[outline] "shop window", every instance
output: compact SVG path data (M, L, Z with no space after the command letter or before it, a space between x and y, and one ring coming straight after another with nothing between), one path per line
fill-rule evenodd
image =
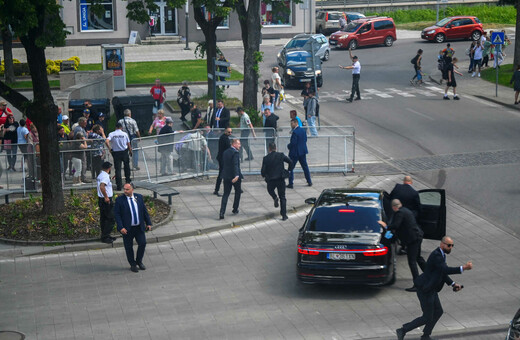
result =
M99 16L95 15L91 9L92 5L92 1L88 0L80 0L80 14L80 32L105 31L114 31L114 10L113 1L102 1L101 5L103 8L103 13Z
M217 29L229 29L229 15L223 19ZM206 21L210 21L212 19L212 15L211 12L207 11L204 6L202 6L202 10ZM199 25L197 23L197 29L200 29Z
M274 1L270 3L261 3L261 18L263 26L288 26L292 25L292 15L291 11L292 7L292 4L290 0Z

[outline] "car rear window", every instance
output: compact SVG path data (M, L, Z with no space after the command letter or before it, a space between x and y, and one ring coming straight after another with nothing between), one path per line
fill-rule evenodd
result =
M381 227L377 222L380 218L380 209L373 207L355 207L340 205L322 206L316 208L308 224L308 231L325 232L352 233L377 233L381 232Z
M476 16L474 19L477 24L482 23L480 21Z
M340 16L340 14L336 13L329 13L328 18L328 20L339 20Z
M392 21L388 20L380 20L382 21L378 21L374 22L374 29L376 30L380 30L389 29L393 28L393 24Z
M302 47L307 43L307 39L303 40L304 39L296 39L289 41L289 42L286 46L286 48L298 48Z

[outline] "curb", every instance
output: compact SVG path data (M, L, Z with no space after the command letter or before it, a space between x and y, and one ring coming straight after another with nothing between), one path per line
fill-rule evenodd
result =
M472 96L474 96L480 99L495 103L496 104L500 105L516 110L520 110L520 108L519 107L514 105L515 104L508 104L501 101L497 99L476 94Z
M499 325L469 328L455 330L435 332L435 338L442 339L467 338L473 336L482 336L488 334L496 334L500 333L504 334L504 338L510 325L504 324L503 325ZM395 339L395 335L387 336L366 338L362 338L362 340L386 340ZM419 334L411 335L407 335L412 340L416 339L419 340L421 335Z

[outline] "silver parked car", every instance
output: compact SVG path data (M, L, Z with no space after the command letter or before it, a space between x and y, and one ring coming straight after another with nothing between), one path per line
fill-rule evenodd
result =
M298 50L305 50L311 53L311 44L314 43L315 56L319 58L324 61L328 60L330 56L330 49L328 41L326 37L322 34L299 34L295 36L288 42L284 46L277 56L277 64L280 64L284 58L284 55L291 51Z

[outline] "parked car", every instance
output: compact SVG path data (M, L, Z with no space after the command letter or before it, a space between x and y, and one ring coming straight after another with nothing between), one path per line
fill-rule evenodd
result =
M397 38L395 25L393 19L389 17L374 17L370 18L364 18L355 20L351 22L343 29L332 34L329 39L329 43L331 47L342 48L350 48L354 50L359 46L363 46L383 44L388 47L393 45L393 43Z
M339 21L340 17L344 17L346 19L347 23L353 20L366 17L363 14L355 12L328 11L327 11L318 11L316 14L316 32L325 34L329 33L334 32L340 29Z
M290 51L299 50L305 50L311 52L312 49L311 44L314 43L314 49L315 55L319 58L324 61L328 60L330 56L330 49L328 41L326 37L322 34L298 34L288 41L284 46L279 52L277 56L278 63L280 63L282 56L286 53Z
M427 40L441 43L447 40L462 39L479 40L483 33L483 25L477 17L473 16L457 16L453 17L448 17L441 20L434 25L423 29L421 34L421 38Z
M313 82L315 74L316 76L317 87L322 87L323 81L321 66L321 60L317 57L315 57L315 68L313 73L312 61L312 57L311 53L302 49L297 50L290 50L283 53L279 59L280 74L285 88L296 87L306 82Z
M297 275L298 279L305 283L355 284L380 285L394 284L396 278L395 237L390 237L378 223L379 220L387 221L393 212L390 205L389 193L379 189L325 189L318 198L308 198L305 202L313 206L298 234ZM446 223L445 192L441 189L420 190L421 210L418 222L424 232L424 238L439 239L446 235Z

